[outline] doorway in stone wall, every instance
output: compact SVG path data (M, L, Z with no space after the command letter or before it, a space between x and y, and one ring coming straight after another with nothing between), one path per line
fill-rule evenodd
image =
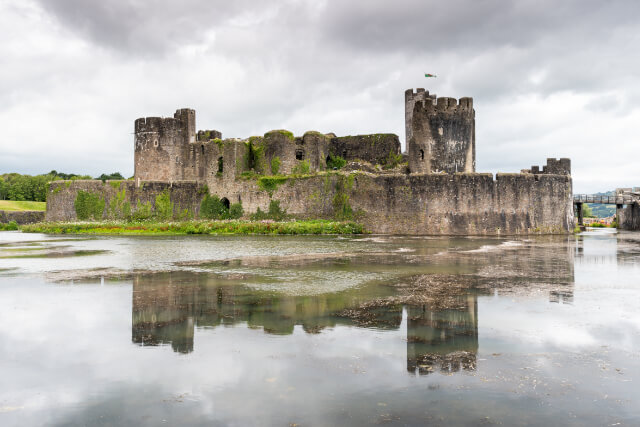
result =
M228 210L230 207L230 202L228 198L224 197L221 200L221 202L225 207Z

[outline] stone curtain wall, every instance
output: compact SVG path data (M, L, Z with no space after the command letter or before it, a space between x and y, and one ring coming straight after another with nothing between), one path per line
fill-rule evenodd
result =
M171 183L150 181L142 183L140 187L135 186L134 181L108 181L104 182L97 180L78 180L76 181L56 181L51 183L47 198L46 221L72 221L77 220L76 211L74 205L77 195L80 190L98 195L105 200L105 205L103 217L107 218L109 213L110 201L125 189L125 201L129 202L133 210L140 204L150 203L154 208L156 197L168 189L171 201L174 205L174 212L177 214L187 208L195 215L199 212L200 204L204 194L200 185L194 182Z
M624 230L628 230L635 231L640 230L640 205L637 203L632 203L617 209L616 213L618 221L618 228Z
M40 222L45 219L45 212L41 211L6 211L0 210L0 223L8 223L14 221L18 224L27 224Z
M246 215L251 214L259 208L266 212L271 200L277 200L287 213L301 218L354 219L363 223L371 232L388 234L443 235L486 235L572 232L574 224L572 201L571 177L566 175L498 174L495 180L491 174L376 175L365 173L330 173L300 178L287 177L271 188L265 189L255 180L236 180L211 191L221 198L226 197L232 203L242 203ZM102 195L106 200L105 218L110 201L122 188L126 189L127 200L135 207L137 201L154 203L155 196L169 189L176 211L187 209L197 215L202 197L201 187L194 183L177 183L145 182L139 189L131 180L120 183L93 181L53 182L48 197L46 220L51 221L67 221L76 219L74 204L78 189Z

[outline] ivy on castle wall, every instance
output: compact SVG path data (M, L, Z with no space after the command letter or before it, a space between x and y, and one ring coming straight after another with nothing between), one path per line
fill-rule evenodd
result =
M93 219L95 220L102 219L105 207L105 202L104 198L97 194L80 190L79 189L74 202L74 207L78 220L89 220Z

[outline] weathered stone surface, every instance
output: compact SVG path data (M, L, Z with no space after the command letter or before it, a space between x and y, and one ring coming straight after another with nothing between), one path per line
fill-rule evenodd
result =
M26 224L40 222L44 220L45 216L45 211L8 211L0 210L0 223L8 223L14 221L18 224Z
M201 185L195 182L187 182L173 183L153 181L143 182L139 187L133 180L121 181L109 181L103 182L99 180L77 180L75 181L55 181L51 183L47 198L47 208L45 217L46 221L70 221L77 220L76 211L74 205L78 192L83 191L97 194L105 200L105 205L103 217L108 219L110 202L120 191L125 190L125 200L129 202L134 210L139 205L149 202L154 209L156 197L164 191L169 191L176 215L185 209L189 209L195 216L199 211L200 203L204 195Z
M459 102L452 98L443 97L435 99L428 96L420 98L418 93L407 104L413 104L413 111L410 116L411 122L410 138L407 142L409 159L409 168L412 173L429 173L444 172L448 173L467 172L475 172L475 115L472 98L461 98Z
M627 230L634 231L640 230L640 205L637 203L631 203L617 208L616 212L618 223L618 228L623 230Z
M117 184L97 181L54 182L48 195L47 220L73 220L76 216L73 204L79 190L100 194L108 204L121 189L125 189L127 200L132 204L151 202L163 191L169 191L177 210L188 209L197 215L205 183L210 193L242 205L246 214L268 209L271 201L276 199L289 214L302 218L324 218L357 219L375 233L477 235L543 233L567 233L573 229L572 189L569 159L549 159L542 171L536 166L517 174L475 174L475 115L472 98L437 98L423 89L405 92L405 112L408 153L400 155L400 142L395 134L381 134L338 137L311 131L298 138L286 130L269 131L262 137L222 140L219 131L195 132L195 111L186 109L177 110L173 118L152 117L135 120L135 180ZM325 172L328 154L340 156L349 162L343 171ZM410 168L381 169L391 159L394 165L408 161ZM267 187L258 177L278 174Z
M400 142L398 136L394 134L375 134L371 135L364 135L337 137L331 139L329 151L333 156L337 155L349 161L363 160L375 164L384 164L389 157L389 153L396 155L400 153Z

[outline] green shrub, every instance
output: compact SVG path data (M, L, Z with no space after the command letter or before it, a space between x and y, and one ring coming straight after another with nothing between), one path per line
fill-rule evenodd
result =
M138 199L137 204L135 211L131 215L132 219L139 221L142 221L150 219L152 215L152 205L150 201L142 203Z
M281 163L280 157L276 156L272 158L271 163L271 169L272 175L277 175L279 171Z
M257 137L250 137L248 141L245 143L246 149L244 160L245 169L254 171L259 174L263 173L266 168L266 162L264 153L265 147L263 138Z
M401 165L402 158L402 154L394 154L393 151L390 151L388 156L385 160L383 168L389 170L387 169L392 169L396 168L400 163Z
M0 223L0 231L4 230L5 231L9 231L18 230L19 228L17 222L13 220L6 224Z
M307 160L303 160L298 162L298 163L293 169L292 173L294 174L301 175L308 174L310 171L310 162Z
M79 190L74 201L74 206L78 220L101 219L105 208L105 200L97 194L92 193L81 190Z
M129 219L131 216L131 207L130 203L126 199L126 189L123 188L121 191L117 192L115 196L109 201L108 216L114 219Z
M229 209L228 216L229 219L237 219L242 217L244 213L241 203L234 203L236 204L231 204Z
M327 161L327 169L331 170L336 169L340 169L345 166L347 162L346 161L345 159L339 156L330 154L329 157Z
M261 190L269 192L271 195L278 187L280 185L287 181L289 179L285 176L266 176L258 178L258 186Z
M254 214L250 215L252 220L264 220L269 219L279 221L286 219L287 217L286 211L280 207L280 202L276 200L271 200L269 205L268 212L263 212L259 207Z
M155 201L155 216L161 220L168 220L173 218L174 206L170 199L170 194L168 190L164 190L164 191L156 196Z

